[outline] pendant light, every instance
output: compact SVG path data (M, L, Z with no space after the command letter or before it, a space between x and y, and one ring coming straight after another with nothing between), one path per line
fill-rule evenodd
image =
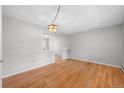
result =
M51 32L57 32L58 30L58 25L55 24L56 19L58 15L60 9L60 5L59 4L58 9L54 18L51 24L48 25L48 31Z

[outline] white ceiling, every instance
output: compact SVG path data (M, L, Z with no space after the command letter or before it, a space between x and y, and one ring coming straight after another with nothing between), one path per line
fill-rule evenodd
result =
M124 23L124 6L114 5L108 5L110 6L104 5L99 5L101 6L95 5L62 5L60 9L60 11L57 19L55 23L59 25L59 32L67 33L67 34L84 31L100 28L106 27L118 24ZM10 6L3 6L3 15L14 17L31 23L40 25L42 27L46 30L47 30L47 26L52 20L55 15L56 11L58 6L50 5L32 5L22 6L17 5L17 6L12 5Z

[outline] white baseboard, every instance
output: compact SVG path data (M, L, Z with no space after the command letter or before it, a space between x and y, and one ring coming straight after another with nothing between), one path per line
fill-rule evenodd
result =
M99 64L104 65L110 66L118 68L120 68L120 66L111 64L101 63L103 62L98 62L86 59L84 59L73 57L69 57L69 58L82 61L87 62Z
M18 74L28 71L41 67L51 64L51 63L43 65L42 65L31 68L30 68L20 71L10 74L2 76L2 78L5 78Z
M73 57L68 57L67 59L71 58L72 59L78 60L86 62L94 63L104 65L112 66L113 67L120 68L120 66L109 64L104 63L100 62L92 61L93 60L84 59ZM22 71L20 71L10 74L3 76L1 77L4 78L15 75L21 73L35 69L39 67L41 67L51 64L51 63L43 65L42 65L31 68L26 69ZM64 58L63 60L65 60Z

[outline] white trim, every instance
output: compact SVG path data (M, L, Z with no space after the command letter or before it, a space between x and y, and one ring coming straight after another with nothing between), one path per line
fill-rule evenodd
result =
M69 57L69 58L82 61L87 62L99 64L104 65L110 66L118 68L120 68L120 66L116 65L110 64L99 62L86 59L84 59L73 57Z
M37 68L42 67L53 63L49 63L47 64L38 66L26 69L22 71L20 71L10 74L2 76L2 78L4 78L18 74L32 70Z
M86 62L94 63L104 65L112 66L113 67L120 68L120 66L109 64L104 63L100 62L92 61L93 60L84 59L73 57L68 57L67 59L71 58L72 59L78 60ZM1 77L4 78L18 74L28 71L41 67L51 64L52 63L48 63L48 64L38 66L31 68L26 69L22 71L20 71L10 74L3 76Z

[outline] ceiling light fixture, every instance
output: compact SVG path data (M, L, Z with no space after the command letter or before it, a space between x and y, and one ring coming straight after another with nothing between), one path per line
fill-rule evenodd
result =
M59 4L58 9L54 18L51 24L47 26L49 27L48 28L49 32L57 32L58 30L58 25L57 25L54 23L58 15L60 9L60 5Z

